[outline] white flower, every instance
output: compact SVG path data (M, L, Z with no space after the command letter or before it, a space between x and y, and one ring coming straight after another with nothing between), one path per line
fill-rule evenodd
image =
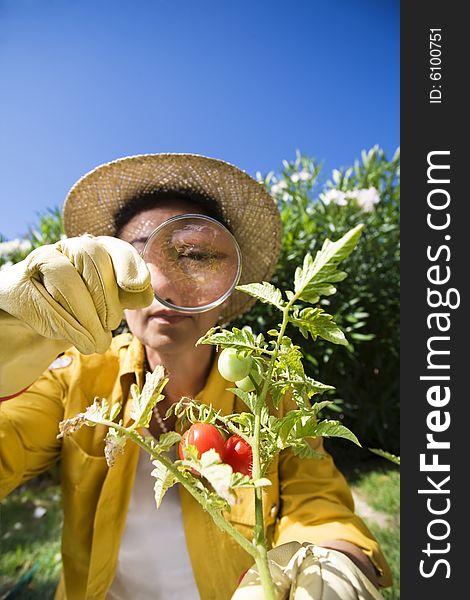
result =
M45 507L41 506L37 506L34 510L33 516L37 519L41 518L47 513L47 509Z
M290 177L291 181L295 183L299 181L308 181L312 176L310 172L305 170L303 170L297 173L293 173Z
M335 204L339 206L347 206L347 201L345 192L335 189L331 189L320 195L324 204L329 205L330 203Z
M380 196L376 188L372 187L367 189L352 190L351 192L347 192L348 197L356 199L358 205L362 210L366 212L370 212L374 210L374 206L380 201Z
M273 194L277 194L286 189L287 187L287 182L283 180L280 181L272 185L271 190L271 191Z
M380 196L376 188L372 187L367 189L359 189L349 190L345 192L334 188L329 190L321 195L322 201L327 205L331 203L336 204L339 206L346 206L350 200L355 200L360 209L366 212L371 212L376 204L380 201Z

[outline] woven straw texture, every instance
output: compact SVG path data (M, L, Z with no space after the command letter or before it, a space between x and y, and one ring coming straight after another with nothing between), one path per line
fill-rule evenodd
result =
M64 203L64 225L67 236L72 237L88 233L95 235L115 235L114 215L138 195L160 191L194 191L216 201L219 205L223 217L240 245L242 256L242 271L240 284L271 280L279 255L282 229L280 216L274 200L260 183L233 165L220 160L192 154L148 154L122 158L100 166L83 176L71 189ZM241 315L251 307L255 300L237 290L224 305L222 321L226 323Z

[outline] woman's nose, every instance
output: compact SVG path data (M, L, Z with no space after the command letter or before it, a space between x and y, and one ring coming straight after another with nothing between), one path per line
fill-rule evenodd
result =
M147 263L147 266L150 272L152 287L157 298L165 301L177 306L189 306L188 301L188 293L185 291L181 281L178 281L174 274L166 273L160 268L158 266L151 263Z

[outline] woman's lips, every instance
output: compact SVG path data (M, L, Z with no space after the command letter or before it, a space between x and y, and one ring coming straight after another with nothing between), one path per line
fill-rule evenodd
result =
M188 318L189 315L184 314L176 312L164 311L159 311L161 312L154 313L149 316L149 320L155 321L162 324L174 324Z

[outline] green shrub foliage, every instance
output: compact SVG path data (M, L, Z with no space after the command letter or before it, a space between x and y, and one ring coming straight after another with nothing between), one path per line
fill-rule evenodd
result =
M400 308L399 273L399 171L400 157L398 149L391 160L387 159L383 150L376 146L368 151L362 151L361 158L351 167L333 171L329 180L322 179L322 165L298 153L294 162L284 161L281 172L258 176L277 201L281 213L284 230L281 256L272 283L282 289L289 289L295 270L307 252L315 254L325 238L336 240L359 223L365 224L357 249L347 260L345 267L349 274L335 295L322 299L320 304L345 333L348 341L346 346L329 344L319 339L314 344L293 327L289 333L294 342L304 348L307 374L317 380L331 382L337 389L324 393L324 399L335 400L336 418L344 419L345 424L354 431L363 445L382 448L395 453L399 452L399 322ZM64 234L60 209L54 209L39 217L39 225L23 239L7 241L0 236L0 268L23 259L31 250L42 244L55 242ZM278 315L269 305L258 303L234 326L251 325L255 331L265 333L277 325Z

